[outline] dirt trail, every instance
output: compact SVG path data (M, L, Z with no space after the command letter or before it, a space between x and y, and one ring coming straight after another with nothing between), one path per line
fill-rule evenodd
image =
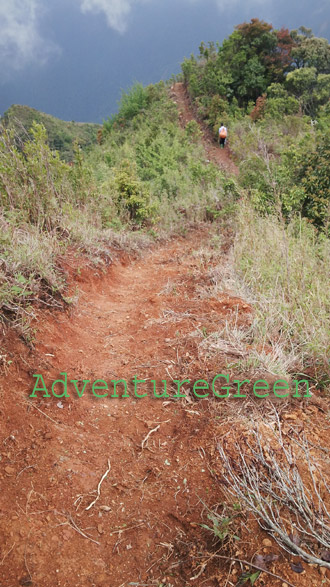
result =
M93 398L90 387L80 399L69 385L70 398L43 398L41 391L29 405L25 402L34 385L33 374L43 374L47 387L65 371L69 380L102 379L109 383L109 394L114 394L109 381L116 378L130 380L135 374L141 379L166 380L208 376L208 367L200 361L198 350L200 335L194 338L193 332L215 328L236 308L242 306L242 317L250 310L240 299L225 294L220 298L201 299L199 291L201 278L207 279L201 256L195 253L200 241L206 238L205 228L148 252L142 259L126 264L113 266L106 277L94 276L86 270L79 278L80 301L72 316L41 313L37 336L37 360L24 374L21 367L7 369L6 392L1 395L1 409L7 416L2 429L2 480L9 489L0 496L4 562L0 570L1 586L18 585L63 586L82 585L108 585L112 587L161 578L171 569L172 585L182 585L192 575L191 559L187 556L192 538L199 535L203 500L217 502L219 489L207 466L204 453L214 441L208 403L184 399L102 399ZM95 497L98 484L108 467L108 459L112 468L101 486L101 496L95 505L85 510Z
M206 509L222 502L220 464L216 449L218 439L233 437L240 407L233 410L221 401L195 399L191 393L191 384L184 384L185 399L153 398L149 383L138 387L139 392L148 391L148 397L137 399L130 388L128 398L95 398L88 383L82 397L78 398L72 383L67 387L71 397L43 397L40 391L35 399L28 399L35 382L33 374L43 374L47 387L64 372L82 389L83 380L105 380L109 385L109 396L113 395L112 379L157 380L157 392L161 393L160 381L210 379L223 371L225 362L200 351L204 335L218 330L228 321L233 320L236 326L251 321L251 308L231 291L212 296L212 271L215 263L210 246L206 255L201 250L209 237L206 226L191 229L187 237L180 237L143 254L142 258L113 263L105 275L77 266L77 259L68 260L66 267L73 291L78 288L80 301L70 314L39 311L36 351L31 352L11 334L6 342L8 350L4 360L5 375L0 378L0 481L2 489L0 493L0 587L32 586L45 587L124 587L131 585L218 587L235 582L241 567L233 568L229 583L228 564L211 558L205 574L200 564L200 553L214 553L214 536L200 526L202 521L210 525ZM252 557L268 534L259 532L252 520L240 528L242 553ZM229 155L206 143L209 155L230 168ZM283 582L262 574L263 585L278 587ZM288 563L282 561L281 574L285 579L292 576ZM299 586L318 585L309 576L299 578ZM222 553L236 552L236 545L230 544L222 548ZM176 95L186 103L182 88L176 83ZM54 391L61 393L59 384Z
M212 133L202 122L198 121L190 100L186 89L183 83L177 81L171 88L171 96L177 104L179 109L180 122L184 127L190 120L197 120L202 131L203 135L203 142L208 159L212 161L222 169L236 175L238 174L238 169L231 157L230 150L227 145L224 149L220 149L219 145L214 139Z

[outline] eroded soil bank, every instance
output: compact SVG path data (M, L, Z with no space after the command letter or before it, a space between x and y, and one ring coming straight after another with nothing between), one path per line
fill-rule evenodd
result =
M71 312L54 314L40 309L35 351L30 351L15 339L6 340L9 347L1 384L1 548L0 573L2 586L30 585L47 586L89 585L118 587L131 584L170 585L224 585L228 576L234 584L241 567L214 560L201 575L200 557L209 552L248 557L265 548L263 541L268 535L257 529L255 522L240 523L240 540L237 546L233 537L218 550L213 534L200 526L203 522L213 526L207 518L208 508L224 508L217 441L227 436L229 444L240 437L239 413L250 414L252 403L209 399L196 400L188 383L181 387L187 398L96 398L89 392L80 397L44 398L41 390L34 399L29 398L35 383L32 374L41 373L47 386L64 372L82 388L83 380L146 379L164 380L207 379L223 371L226 358L203 352L202 339L228 322L245 324L251 320L251 307L228 290L217 296L212 295L212 272L217 263L204 246L208 238L206 227L194 228L186 237L177 238L146 253L141 258L112 265L104 276L90 269L78 272L70 267L72 289L79 288L79 303ZM299 576L299 585L320 585L318 570L308 567L309 577ZM282 577L293 577L288 561L282 555L273 570L279 570ZM280 585L281 581L263 574L263 585ZM320 413L311 405L309 416ZM297 405L295 418L300 418L302 412ZM270 552L279 551L274 543ZM61 393L60 385L54 391Z

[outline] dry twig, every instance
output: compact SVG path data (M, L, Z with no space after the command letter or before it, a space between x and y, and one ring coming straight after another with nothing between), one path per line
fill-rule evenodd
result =
M97 490L97 497L91 502L89 506L84 509L87 511L93 507L98 500L100 496L100 492L101 486L103 482L109 473L111 469L111 466L109 458L108 461L108 468L107 470L102 477L98 485Z
M246 565L256 569L282 581L282 583L287 583L285 584L289 587L298 587L282 577L267 570L266 569L245 560L236 558L229 557L222 555L215 554L210 558L219 558L223 560L227 560L229 562L238 562L238 563ZM204 570L204 566L203 568L204 562L202 565L203 570Z
M151 434L157 431L160 427L160 425L158 425L158 426L151 430L149 432L142 442L141 445L141 449L143 450Z
M261 527L272 535L276 542L289 553L297 555L307 562L330 568L330 563L322 559L318 552L320 545L326 552L330 551L330 514L325 500L330 498L330 489L322 475L321 468L311 455L307 441L299 444L302 454L298 456L292 448L292 438L290 445L284 440L280 421L276 412L278 433L274 433L271 447L268 439L266 443L258 428L253 431L254 443L247 443L248 451L244 452L239 444L236 445L237 453L235 460L225 451L224 444L219 443L218 448L224 469L224 476L228 485L227 492L237 497L253 514ZM304 481L299 471L298 464L300 468L304 466L307 471Z

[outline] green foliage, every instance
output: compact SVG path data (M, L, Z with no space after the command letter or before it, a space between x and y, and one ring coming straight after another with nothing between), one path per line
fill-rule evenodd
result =
M302 214L311 220L316 226L324 228L330 235L330 167L329 163L330 159L330 142L329 138L325 138L317 147L315 151L310 153L302 160L300 165L297 170L297 181L301 186L304 197L302 203Z
M222 541L232 536L235 540L239 540L239 537L233 534L232 526L234 518L226 516L220 516L218 513L210 512L207 516L212 523L212 527L205 524L201 524L201 527L213 533L215 537Z
M269 110L264 119L255 124L238 122L233 126L231 147L240 161L240 170L239 183L248 193L251 201L258 212L262 214L276 214L289 220L296 215L304 216L319 229L329 232L330 192L330 173L329 168L330 144L327 135L330 129L330 114L325 107L319 124L313 127L308 119L293 115L279 117L277 111L274 117ZM275 100L282 100L281 89L275 86Z
M85 164L85 159L83 151L76 140L73 145L74 160L69 172L68 177L74 193L76 202L82 204L90 201L93 199L98 197L97 187L94 181L92 172L89 166Z
M246 112L251 112L254 120L267 116L272 118L295 114L301 111L315 117L321 106L329 101L330 91L330 45L326 39L314 37L311 31L302 27L297 31L290 31L286 29L276 30L270 24L253 18L250 23L244 23L236 26L234 31L221 45L212 43L200 45L198 57L192 55L182 63L183 76L189 92L196 104L199 114L214 131L222 119L239 119ZM260 101L265 96L262 106Z
M29 131L35 122L44 126L47 132L47 142L51 150L55 150L59 152L62 159L68 162L74 160L74 152L73 145L76 140L83 149L89 148L97 142L97 132L101 128L99 124L87 123L66 122L57 118L34 109L27 106L13 105L4 114L2 121L5 127L12 129L14 131L16 144L19 147L30 138L33 138Z
M58 153L53 153L47 144L47 133L43 126L34 122L31 131L32 140L26 142L20 152L16 147L14 133L4 129L0 137L0 201L5 210L14 209L21 212L26 220L41 227L51 227L56 210L67 190L67 175L70 168L60 160Z
M305 68L301 68L289 73L286 79L286 86L291 93L298 99L301 104L304 111L315 115L315 108L314 104L315 100L315 94L317 91L318 82L317 71L315 67L307 67Z
M56 299L64 295L64 283L61 273L56 266L56 257L70 242L92 252L100 239L99 230L104 200L95 201L95 185L92 181L91 173L84 161L80 148L76 145L76 165L70 166L62 161L58 153L50 150L46 130L41 124L34 122L29 134L30 138L18 149L13 129L1 128L0 139L0 252L2 267L0 271L0 307L7 317L15 319L19 316L20 330L24 337L28 336L28 328L29 316L34 314L27 308L31 301L47 299L47 304L59 305Z
M240 577L238 583L238 585L245 585L248 581L250 585L253 586L259 577L261 573L261 571L252 571L248 572L244 572Z
M295 46L291 53L297 68L306 68L315 67L319 73L330 73L330 47L327 39L314 37L311 31L307 29L301 29L302 34L299 35L297 31L293 31L295 40Z
M115 174L115 181L118 193L117 202L120 210L122 204L127 211L128 211L130 220L137 222L139 224L145 223L148 219L150 220L155 214L156 208L155 204L150 204L150 195L142 182L137 179L136 172L128 160L124 160L121 164L120 169L117 170Z
M299 111L299 101L295 98L289 94L282 84L274 83L269 86L267 90L267 97L264 110L264 116L271 118L281 119L285 116L293 114L297 114Z
M284 29L277 31L273 29L271 25L253 18L250 23L244 23L235 27L235 31L228 38L224 40L222 45L209 43L208 48L203 42L199 49L199 55L197 59L193 55L182 63L182 69L185 82L193 99L201 101L205 99L209 102L203 116L212 127L218 123L219 119L224 113L239 116L238 106L246 108L252 100L253 104L265 91L272 82L282 82L292 63L291 54L294 42L288 31ZM234 108L229 107L233 104Z
M19 319L20 330L27 337L28 316L33 315L32 302L37 300L56 305L71 302L65 291L65 284L56 259L70 245L90 256L94 262L100 263L107 259L113 238L122 242L144 242L175 230L184 231L186 223L207 218L207 207L216 207L216 202L223 196L227 197L221 183L222 177L217 168L205 160L205 153L200 141L199 126L193 122L184 130L179 126L177 107L170 99L164 83L146 87L135 86L131 93L124 96L119 114L111 123L106 123L96 145L86 153L77 139L72 146L73 160L70 166L61 159L59 153L51 149L45 126L34 122L24 141L19 140L13 128L1 128L0 137L0 255L3 262L0 268L0 307L9 320ZM135 233L128 237L129 228Z
M191 120L186 124L185 131L186 135L189 140L194 142L197 143L201 139L202 133L198 124L195 120Z
M278 112L272 117L269 112L257 124L248 123L248 119L235 123L232 130L232 136L231 147L240 162L240 170L239 183L247 191L256 210L262 214L276 214L289 220L296 214L307 215L307 210L305 205L306 195L299 174L302 162L306 160L313 149L315 138L309 120L296 115L278 116ZM273 100L282 100L280 92L275 86L277 97Z
M104 122L103 129L105 134L110 132L112 128L117 128L118 126L122 128L126 125L139 114L145 112L153 99L155 99L154 90L154 86L145 87L140 83L135 83L129 91L127 92L122 91L122 95L119 104L119 110L117 114L109 118Z
M213 514L208 514L208 518L212 523L212 528L205 524L201 524L201 528L202 527L208 530L213 533L216 537L222 541L228 536L229 532L229 526L231 522L231 518L226 517L222 518Z
M138 112L121 126L117 123L107 128L102 144L89 155L90 166L94 168L94 175L103 193L112 193L111 198L115 202L122 221L133 220L132 214L124 204L124 199L118 198L118 184L114 178L121 168L124 160L129 163L130 177L125 176L125 182L129 182L132 178L130 174L134 173L134 181L139 181L139 187L134 191L149 195L151 204L147 203L146 207L140 202L145 220L140 219L143 225L158 218L164 228L168 229L182 223L182 213L185 219L204 219L207 214L206 209L218 195L217 190L222 191L219 174L216 167L205 160L205 154L200 142L201 133L196 122L192 120L184 130L180 128L177 107L170 99L165 85L161 83L147 88L148 98L148 107L146 112Z

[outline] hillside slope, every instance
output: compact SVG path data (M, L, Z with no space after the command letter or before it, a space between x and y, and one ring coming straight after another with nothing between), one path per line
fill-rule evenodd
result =
M239 577L256 580L262 564L259 586L318 587L321 575L316 567L303 564L303 575L293 570L294 559L279 548L267 531L261 530L242 503L228 501L226 473L218 449L224 445L236 464L240 461L237 449L250 445L253 422L272 424L276 405L284 436L289 441L297 428L311 435L315 446L325 444L328 427L325 405L313 398L308 406L289 400L255 402L250 389L245 400L202 398L193 394L191 382L201 378L210 381L217 374L226 373L230 362L235 372L244 353L238 339L225 342L223 332L250 331L255 309L228 286L223 226L198 223L184 236L172 239L132 259L121 256L103 273L83 267L85 261L73 255L62 260L61 269L79 300L76 308L66 314L36 309L36 352L31 352L11 335L7 338L12 344L2 357L0 409L5 418L1 433L4 488L0 495L2 544L1 579L3 587L14 585L72 585L73 575L77 586L118 587L150 585L166 587L235 585ZM104 389L97 388L98 400L91 393L90 384L79 398L70 383L69 396L62 396L63 388L58 382L55 396L45 397L42 390L30 399L36 374L43 374L48 390L55 379L74 379L81 390L84 381L106 380L112 396L112 380L144 379L137 391L142 395L148 391L149 397L135 398L131 387L128 398L118 386L119 397L102 397ZM157 393L162 394L165 379L172 392L157 399L150 397L151 381L157 382ZM183 381L180 398L172 397L176 381ZM194 119L188 103L184 102L186 119ZM216 156L215 145L207 156Z
M198 119L196 111L194 109L185 86L182 82L176 82L171 88L171 97L178 106L180 123L184 128L191 121L197 121L200 128L204 147L209 160L213 162L221 169L226 172L236 175L238 174L238 169L231 157L230 147L226 145L225 149L220 149L218 143L216 142L213 134L207 126L203 122ZM228 140L228 145L230 145L230 140Z
M329 104L319 104L317 130L275 82L269 96L251 104L251 86L239 103L231 92L241 80L242 64L236 64L236 80L226 77L229 102L221 98L224 67L238 43L245 50L239 54L250 71L272 72L284 34L254 19L251 24L238 26L227 50L201 44L201 58L184 63L186 84L135 85L123 98L118 113L104 122L96 144L84 154L77 150L74 166L66 164L49 147L44 126L33 124L31 139L18 149L12 134L0 128L0 481L0 586L19 585L97 587L230 587L317 587L330 584L329 382L330 314L330 219L328 205L330 144L323 143L330 124ZM229 147L221 151L216 142L219 119L229 127ZM328 74L306 72L327 91ZM269 55L249 50L261 39L272 51ZM306 51L315 45L302 36L296 49ZM208 87L221 81L220 94L210 97ZM261 76L261 89L268 81L269 75Z
M12 105L3 115L3 123L14 128L16 133L22 140L26 140L26 131L29 131L34 121L43 124L47 130L49 146L53 150L57 150L65 161L72 161L74 157L73 142L77 141L82 148L87 147L96 143L98 131L102 126L94 123L81 123L73 121L67 122L24 105Z

